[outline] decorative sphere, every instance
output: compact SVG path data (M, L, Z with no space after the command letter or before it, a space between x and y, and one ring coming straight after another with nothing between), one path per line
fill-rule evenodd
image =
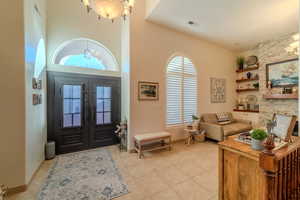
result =
M123 15L124 9L123 3L119 0L93 0L91 4L92 7L95 12L99 15L104 18L113 19L117 18Z

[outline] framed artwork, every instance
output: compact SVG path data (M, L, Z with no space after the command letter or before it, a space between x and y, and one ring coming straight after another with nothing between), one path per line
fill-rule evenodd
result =
M139 81L138 86L138 99L142 101L143 100L159 100L159 83L151 82L145 82Z
M299 66L298 58L294 59L292 59L274 63L267 64L266 67L266 79L267 85L270 80L272 87L289 87L298 86L298 78L299 80L298 71L298 64Z
M282 115L278 114L274 114L273 117L273 121L276 121L276 125L273 129L273 133L278 137L287 142L289 142L291 138L294 128L296 124L297 118L296 116Z
M33 78L32 81L32 85L33 89L42 89L42 80L39 80L35 78Z
M225 103L226 101L226 79L212 78L210 78L211 90L211 103Z
M33 99L33 105L37 105L42 104L42 95L40 94L33 94L32 99L33 97L32 101Z

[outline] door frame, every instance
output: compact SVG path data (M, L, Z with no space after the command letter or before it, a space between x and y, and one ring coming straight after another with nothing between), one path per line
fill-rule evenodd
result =
M117 108L117 121L121 121L121 77L115 77L99 75L92 75L82 74L63 72L49 72L48 70L47 75L47 140L50 141L55 141L56 137L55 136L55 126L54 122L55 112L51 112L52 109L53 111L53 107L55 100L55 79L56 77L69 79L72 78L77 78L86 79L88 82L89 86L91 81L101 80L106 81L116 81L118 82L117 87L117 94L120 98L116 104ZM89 149L93 147L88 147L85 149Z

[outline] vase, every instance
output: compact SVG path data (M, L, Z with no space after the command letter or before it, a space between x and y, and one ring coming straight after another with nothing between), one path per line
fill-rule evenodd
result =
M262 141L261 140L257 140L252 138L251 141L251 145L252 149L257 150L262 150L263 148Z
M198 130L199 126L199 120L195 120L194 122L193 120L192 126L193 131L194 130Z
M249 72L246 74L248 79L250 79L252 77L252 73L250 72Z
M239 66L239 70L243 70L244 66L244 64L240 64Z

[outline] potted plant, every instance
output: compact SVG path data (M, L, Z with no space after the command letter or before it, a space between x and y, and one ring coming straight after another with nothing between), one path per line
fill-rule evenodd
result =
M198 128L199 122L198 124L199 117L195 116L197 115L192 115L192 120L193 122L192 123L193 129L198 129Z
M257 89L258 87L259 89L259 83L255 83L254 82L253 87Z
M236 61L238 66L239 70L243 70L245 61L245 58L243 56L239 56Z
M263 140L265 140L266 139L268 135L267 135L266 131L265 131L261 129L254 129L251 133L251 145L254 150L262 150L263 148L263 144L262 146Z

